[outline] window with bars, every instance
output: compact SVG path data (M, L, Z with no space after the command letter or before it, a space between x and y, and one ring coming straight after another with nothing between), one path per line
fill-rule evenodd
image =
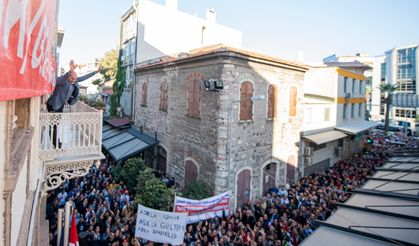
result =
M397 59L398 63L397 66L397 81L400 85L399 87L399 91L408 93L412 93L416 91L416 47L414 48L410 48L399 50L397 52Z
M292 86L290 89L290 94L289 111L289 116L296 116L297 108L297 91L296 87Z
M344 77L344 81L343 88L345 95L347 91L347 82L348 78L346 77Z
M274 118L275 116L275 86L273 85L269 85L268 90L268 105L267 114L267 118Z
M385 82L386 74L386 63L384 62L385 63L381 63L381 82Z
M355 93L356 79L352 79L352 94L354 94Z
M343 117L341 118L346 119L347 119L347 115L346 117L347 111L347 104L345 104L347 103L343 104Z
M396 109L395 111L395 115L396 117L409 118L416 118L416 110L406 109Z
M161 84L160 89L160 108L159 106L160 111L162 111L167 112L168 102L168 85L167 81L163 81Z
M198 78L192 78L192 79L188 81L188 98L187 96L188 101L187 114L189 117L198 118L200 117L201 96L201 80Z
M247 81L241 84L240 91L241 94L240 99L240 120L242 121L247 120L251 120L253 116L253 103L252 99L254 90L253 85L251 82Z
M148 88L147 81L144 81L142 85L142 86L141 106L146 107L147 107L147 92Z

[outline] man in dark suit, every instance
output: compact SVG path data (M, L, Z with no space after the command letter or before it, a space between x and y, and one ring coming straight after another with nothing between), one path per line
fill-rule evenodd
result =
M73 70L78 66L74 64L74 61L70 61L70 71L62 76L57 78L55 88L51 96L47 102L47 108L48 112L57 113L63 113L64 106L67 102L70 106L77 102L79 94L79 86L78 82L86 80L95 75L99 71L95 71L78 78L76 72ZM57 125L53 125L53 131L52 142L55 148L56 146L57 136ZM61 148L61 142L58 142L59 148Z

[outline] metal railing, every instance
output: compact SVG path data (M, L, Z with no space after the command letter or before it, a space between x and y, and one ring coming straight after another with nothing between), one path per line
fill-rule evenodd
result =
M73 106L66 105L63 113L57 113L41 112L40 117L40 144L39 155L41 159L45 161L58 160L70 160L73 158L80 158L84 156L101 155L102 135L102 119L103 115L101 110L95 109L81 102L78 102Z

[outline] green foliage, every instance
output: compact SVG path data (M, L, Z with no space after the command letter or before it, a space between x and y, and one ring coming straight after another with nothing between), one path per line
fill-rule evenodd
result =
M136 207L139 203L148 207L160 210L168 211L171 209L173 202L174 190L168 187L159 179L155 177L153 170L145 165L143 160L139 158L130 158L125 162L123 166L119 165L113 169L113 175L119 182L121 179L130 191L136 193L134 201Z
M137 178L140 174L145 168L145 165L143 160L139 158L131 158L126 161L123 166L118 176L116 176L118 180L122 180L127 186L127 187L131 192L134 191L134 190L137 185Z
M111 50L106 52L104 56L104 57L99 60L99 66L100 68L99 73L100 73L104 76L104 80L106 81L111 80L115 78L117 73L118 51L115 48Z
M391 103L391 94L399 88L399 84L395 84L385 83L386 84L382 84L378 87L380 90L382 95L384 95L385 99L386 106L385 111L385 126L384 130L385 134L387 134L389 127L389 123L390 119L389 114Z
M211 196L212 194L212 190L210 186L205 182L201 180L200 180L189 183L187 186L184 194L182 195L187 198L199 200L207 198Z
M136 205L141 204L144 206L158 210L169 211L171 210L173 202L174 191L166 186L162 181L154 177L144 182L144 187L138 190L140 192L135 196L134 201Z
M86 104L88 104L89 100L87 96L85 95L79 95L79 100Z
M116 115L116 108L120 106L120 98L121 96L126 83L125 76L125 70L126 69L122 68L121 59L122 52L120 50L119 58L117 61L117 69L115 77L115 81L113 85L113 90L114 94L110 96L110 115Z
M136 189L137 193L141 193L141 191L145 186L145 182L150 179L155 178L155 176L152 169L148 167L145 167L145 169L141 171L137 177L137 185L135 189Z
M94 108L96 108L100 109L105 107L105 101L104 103L101 99L95 98L89 98L88 96L84 95L80 95L79 98L79 100L88 105Z
M92 82L93 85L97 85L103 82L102 81L101 79L97 79L93 81Z

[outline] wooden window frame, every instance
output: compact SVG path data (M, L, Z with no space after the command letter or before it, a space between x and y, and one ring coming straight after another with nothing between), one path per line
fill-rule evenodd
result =
M141 101L141 106L146 107L147 107L147 95L148 85L147 81L144 81L142 85Z
M298 92L296 87L295 86L291 86L290 88L289 95L290 96L289 101L289 116L294 117L297 115L297 98Z
M268 119L272 119L276 117L275 107L276 103L276 86L272 84L271 83L268 87L268 92L267 113L267 117Z
M167 112L168 104L168 85L167 81L163 81L161 84L160 89L160 105L159 107L160 111Z
M240 113L239 117L240 121L251 121L253 118L253 102L251 98L253 97L254 93L254 87L253 83L249 81L246 81L241 83L240 88Z
M187 92L188 92L187 97L187 116L194 118L200 118L201 104L201 88L202 90L201 83L201 79L197 78L193 78L188 81L188 85Z

